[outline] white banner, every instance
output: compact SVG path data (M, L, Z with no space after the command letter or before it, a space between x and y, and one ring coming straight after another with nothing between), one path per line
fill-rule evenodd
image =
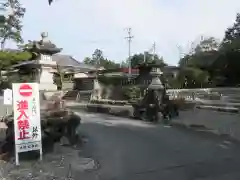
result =
M13 94L12 96L12 90L10 89L5 89L4 92L4 105L12 105L12 98Z
M39 84L37 83L14 83L12 87L13 87L13 98L14 120L15 139L16 155L18 160L18 153L21 152L25 152L35 150L40 150L40 154L42 153L41 130L40 117L40 113L39 90Z

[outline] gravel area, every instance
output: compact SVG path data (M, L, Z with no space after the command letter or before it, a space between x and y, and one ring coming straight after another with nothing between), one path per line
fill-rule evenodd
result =
M11 180L71 180L77 180L79 175L84 173L86 171L95 169L97 166L94 160L90 158L85 158L80 155L81 150L63 146L56 144L54 148L54 152L48 153L44 156L42 162L37 159L25 159L20 160L20 167L15 166L15 161L13 157L9 162L0 161L0 179Z

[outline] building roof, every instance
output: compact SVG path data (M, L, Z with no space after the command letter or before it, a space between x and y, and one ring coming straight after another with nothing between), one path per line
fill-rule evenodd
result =
M56 54L52 56L52 60L56 62L60 67L62 67L67 70L73 70L75 72L83 72L96 71L97 69L96 67L85 64L78 61L71 56L69 55ZM17 68L21 66L30 65L37 65L38 63L38 61L36 60L32 60L28 61L25 61L18 64L12 66L12 68Z
M36 60L30 60L28 61L24 61L22 62L11 66L11 68L17 68L22 66L31 65L37 65L38 64Z
M71 56L70 55L56 54L52 56L53 61L55 61L59 66L66 67L71 67L80 72L84 72L95 71L98 69L96 67L89 65L86 64L78 61Z

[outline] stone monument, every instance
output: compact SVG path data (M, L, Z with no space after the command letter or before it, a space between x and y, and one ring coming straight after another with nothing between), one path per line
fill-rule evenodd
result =
M165 87L162 82L160 78L162 75L163 74L159 67L156 67L152 68L150 73L152 77L152 80L148 87L148 89L155 90L155 91L158 95L159 98L162 99L160 98L164 95Z
M101 99L102 89L101 85L98 79L98 73L97 71L96 77L93 82L93 91L91 96L91 100L97 100Z
M51 42L48 38L48 33L45 32L41 33L41 35L42 39L39 41L33 41L30 49L29 47L28 50L34 53L38 54L37 62L34 63L38 65L37 71L38 69L38 73L35 75L37 76L36 79L39 83L39 88L40 90L53 91L57 90L57 86L54 84L53 77L53 73L56 72L56 68L57 66L56 62L52 60L52 55L57 53L61 52L62 49L61 48L57 48L56 45Z

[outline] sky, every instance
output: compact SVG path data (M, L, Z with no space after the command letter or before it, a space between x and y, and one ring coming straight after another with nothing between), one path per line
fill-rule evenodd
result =
M23 37L26 42L29 40L40 40L40 32L48 32L49 38L52 42L63 49L61 53L71 55L79 61L81 61L86 57L90 57L97 47L102 50L105 57L116 62L120 62L128 57L128 43L126 39L128 26L132 28L132 34L134 37L131 44L131 54L140 53L149 50L154 42L156 43L156 53L164 58L165 62L171 65L177 65L180 55L187 53L191 46L192 42L198 42L201 36L213 36L221 40L224 35L225 29L233 24L237 13L240 12L240 0L55 0L51 6L48 5L48 0L19 0L27 10L23 22ZM14 43L9 43L8 46L12 47Z

